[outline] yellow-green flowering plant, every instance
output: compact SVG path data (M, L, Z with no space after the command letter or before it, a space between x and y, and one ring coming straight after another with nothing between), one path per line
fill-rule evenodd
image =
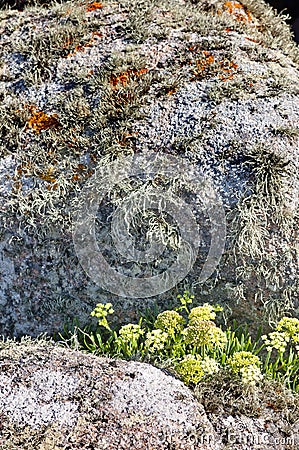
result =
M197 357L193 355L188 354L179 362L175 365L175 369L184 383L188 385L195 385L201 381L204 377L204 371L201 363L201 359L198 355Z
M244 384L254 385L263 378L260 367L261 365L261 361L259 357L250 352L246 351L240 351L234 353L227 361L227 363L230 367L233 373L241 376L241 379Z
M154 322L154 326L156 329L160 329L163 331L165 331L168 335L172 336L178 331L182 331L185 323L185 319L176 311L170 310L168 310L158 314L156 321Z
M255 366L260 367L261 363L260 358L252 353L253 352L243 351L238 351L240 352L236 352L228 359L227 363L231 368L233 372L238 373L242 368L250 366Z
M179 311L184 311L188 314L190 313L189 309L187 305L192 303L194 298L195 297L188 292L190 291L185 290L182 296L180 293L177 297L180 301L181 305L174 310Z
M185 342L192 347L192 353L204 353L210 349L214 349L216 347L223 347L227 340L225 333L210 320L198 320L193 322L183 331Z
M201 306L196 307L192 308L189 314L189 324L190 322L191 326L193 321L202 320L215 320L217 308L207 303L206 303Z
M145 347L146 351L151 354L156 354L163 353L164 349L165 349L168 338L168 333L165 332L160 329L156 329L151 331L146 334Z
M254 365L250 365L240 369L240 371L241 379L244 384L251 385L255 386L257 383L263 380L263 376L260 368Z
M91 316L97 317L99 326L102 326L108 330L111 330L107 320L107 316L113 314L114 312L113 308L111 303L101 304L103 303L98 303L95 308L91 313Z
M283 354L286 351L288 344L292 344L298 354L299 354L299 319L293 318L283 317L278 323L276 327L276 331L272 332L267 335L262 336L268 351L272 351L274 349Z
M215 359L208 357L203 358L199 355L194 355L188 354L179 362L175 365L175 369L178 374L182 380L188 385L195 385L201 381L204 377L217 373L220 369L220 365Z
M295 318L283 317L278 323L274 331L260 337L265 343L261 346L261 350L266 349L267 353L264 365L264 370L266 374L272 378L285 382L287 386L298 392L299 390L298 380L299 370L299 319Z
M187 354L197 354L203 357L207 355L212 348L221 347L226 343L226 338L225 334L213 321L216 317L216 312L223 309L218 306L213 306L207 303L201 306L190 309L189 305L191 305L194 297L186 290L183 296L178 296L181 306L173 310L168 310L159 314L153 325L154 329L160 330L167 334L167 340L165 336L163 347L163 352L167 357L176 359L181 358ZM185 314L186 318L181 315Z
M73 335L73 343L92 352L125 358L132 358L157 363L164 361L170 362L180 378L189 386L194 386L202 380L221 371L231 371L244 385L253 386L267 377L278 379L295 391L299 391L298 377L299 369L299 319L284 317L279 321L275 330L261 337L261 332L253 342L247 328L239 328L236 323L224 330L216 324L217 313L223 309L218 305L212 305L208 303L192 307L194 297L186 290L183 295L178 296L180 306L160 312L154 309L150 310L150 318L142 316L137 324L130 323L114 328L109 322L109 317L114 311L111 303L98 303L90 315L98 320L95 326L91 324L82 329L75 325L76 335Z
M145 332L141 325L143 319L141 319L138 324L128 324L121 327L115 340L115 344L118 354L122 354L127 357L131 357L141 352L143 347L141 339Z
M220 371L220 364L213 358L208 357L206 356L207 357L202 358L201 363L202 368L204 372L205 376L212 375Z

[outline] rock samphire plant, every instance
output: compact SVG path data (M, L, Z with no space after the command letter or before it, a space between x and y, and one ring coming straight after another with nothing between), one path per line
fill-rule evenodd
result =
M238 327L235 322L224 330L215 323L217 312L223 311L220 306L207 303L192 307L194 297L186 290L183 295L177 296L181 304L173 309L164 311L152 317L146 315L142 316L137 324L128 323L116 329L110 325L108 316L112 315L114 311L111 303L98 303L90 315L97 319L97 323L80 328L78 321L71 328L66 326L62 339L83 350L107 356L145 361L167 368L189 386L194 387L199 383L222 372L247 386L255 386L264 380L274 379L284 384L295 392L299 392L298 374L299 370L299 319L284 317L278 322L274 331L261 336L261 328L255 339L251 337L246 327Z

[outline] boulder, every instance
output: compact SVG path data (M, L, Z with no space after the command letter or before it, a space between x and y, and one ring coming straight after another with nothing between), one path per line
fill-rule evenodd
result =
M24 7L22 11L6 9L1 10L0 118L0 334L8 336L37 335L61 330L65 322L77 317L85 324L96 302L112 302L118 323L136 320L140 310L153 307L154 301L160 310L175 302L176 295L187 288L196 295L196 302L220 303L224 308L224 322L229 316L254 326L262 322L273 323L283 314L290 313L298 317L298 185L299 156L298 151L298 49L284 20L261 0L237 2L183 0L125 1L119 2L66 2Z
M254 388L251 394L255 399L256 411L247 414L229 410L230 393L217 402L217 392L208 398L205 391L205 408L185 385L165 370L137 361L124 361L97 356L62 347L46 339L32 340L24 337L21 342L5 341L0 342L1 379L0 396L1 425L0 430L0 449L8 450L92 449L96 450L155 449L214 450L232 448L239 450L268 449L273 450L295 449L298 444L298 400L289 393L272 397L272 404L266 405L265 398L258 401L262 390ZM211 412L213 402L218 404L218 411ZM243 411L247 396L243 391ZM239 396L238 405L242 403ZM247 399L247 403L255 403ZM219 409L221 403L224 409Z

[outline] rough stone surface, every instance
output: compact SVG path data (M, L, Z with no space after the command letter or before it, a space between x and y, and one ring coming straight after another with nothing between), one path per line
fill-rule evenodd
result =
M23 11L1 10L0 49L0 191L1 195L0 216L0 334L19 336L61 330L66 319L76 316L86 322L97 301L113 302L119 322L136 320L137 310L152 305L155 299L162 309L186 288L194 291L198 304L206 301L222 303L226 314L253 324L266 320L274 321L286 311L298 316L298 263L299 259L298 214L298 115L298 48L292 40L288 26L262 1L247 0L235 8L230 1L161 1L154 2L106 2L102 5L80 2L25 7ZM212 277L204 285L197 283L210 246L209 221L203 226L201 250L192 270L185 279L171 290L154 298L120 298L94 283L79 265L72 239L72 219L85 183L98 168L123 155L145 153L150 151L179 156L188 164L193 164L214 186L223 203L227 217L227 235L226 250ZM127 185L115 190L98 213L97 237L109 264L124 274L139 278L161 272L170 265L171 257L168 253L152 264L136 264L119 255L113 246L110 231L111 213L135 187ZM173 188L178 193L185 174L178 173ZM190 207L195 208L196 202L186 194ZM161 227L156 217L154 225Z
M196 399L193 394L183 383L166 372L150 365L133 361L129 362L99 357L60 347L48 341L23 339L20 344L12 341L0 343L0 412L1 416L0 439L0 450L92 449L99 450L153 449L210 450L226 449L243 450L295 450L298 446L298 417L294 420L296 404L290 402L283 412L271 409L268 405L262 405L258 416L252 417L241 414L231 414L225 410L220 413L209 413Z

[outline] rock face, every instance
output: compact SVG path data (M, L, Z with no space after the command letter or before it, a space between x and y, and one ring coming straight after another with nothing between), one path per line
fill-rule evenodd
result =
M296 414L298 420L298 399L284 397L284 404L273 406L276 411L261 402L259 416L251 417L243 414L207 413L202 404L198 402L190 390L177 379L150 365L133 361L129 362L98 357L63 348L43 340L32 341L27 339L20 344L12 341L0 343L1 372L0 405L1 422L0 437L0 448L4 450L15 449L21 450L72 449L123 450L132 448L141 449L196 449L200 450L233 448L237 450L270 449L295 449L298 444L298 422L294 421Z
M0 224L0 334L19 336L60 330L66 320L76 316L86 322L96 302L113 302L119 322L135 320L138 310L157 302L161 309L186 288L195 292L198 303L207 301L222 303L226 313L247 322L273 321L286 311L298 316L298 169L299 165L298 142L298 48L292 40L287 25L261 0L247 0L243 2L168 0L136 2L89 3L73 2L1 11L0 118ZM86 237L86 254L78 259L73 238L74 216L87 205L86 214L81 214L82 227L91 207L83 195L86 183L95 181L104 200L96 214L95 233L99 247L91 252L93 233ZM173 265L184 234L189 237L193 218L199 226L200 247L196 261L186 255L178 261L189 268L176 282L157 293L155 279ZM177 158L176 170L170 175L156 171L151 179L139 173L134 178L115 176L113 163L131 155L144 158L150 173L153 155ZM143 295L127 295L123 284L123 296L118 296L119 279L131 285L152 281L153 290ZM198 171L192 181L214 186L202 207L199 192L193 193L188 178L193 169ZM145 236L157 239L165 250L161 255L146 253ZM215 196L222 205L226 220L208 216ZM203 282L199 277L209 254L212 261L212 275ZM138 198L152 199L156 196L146 213ZM179 232L168 217L178 212ZM227 227L225 252L218 237ZM109 290L105 281L115 276L114 289ZM99 262L99 248L107 263Z

